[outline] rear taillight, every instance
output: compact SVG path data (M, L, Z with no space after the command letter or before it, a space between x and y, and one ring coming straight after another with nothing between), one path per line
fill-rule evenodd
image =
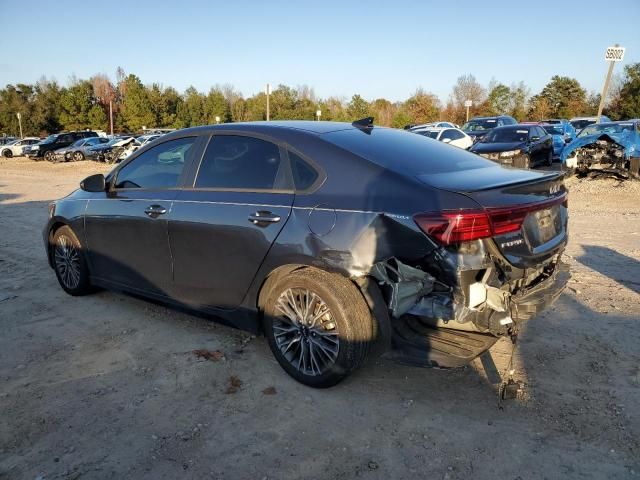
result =
M422 213L414 215L414 220L423 232L433 237L441 244L447 245L515 232L520 230L526 217L530 212L545 209L557 204L567 205L567 196L564 195L547 201L510 207L493 207L480 210L471 209L451 210L446 210L439 212Z

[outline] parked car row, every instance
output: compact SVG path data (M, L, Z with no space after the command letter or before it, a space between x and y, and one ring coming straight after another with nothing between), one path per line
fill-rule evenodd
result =
M121 135L112 137L100 136L95 131L85 130L52 134L43 140L33 137L16 140L5 146L0 148L0 154L6 157L23 155L36 160L46 160L52 162L61 162L89 160L103 161L111 163L117 163L142 146L160 137L163 134L150 134L140 135L136 137L132 135Z

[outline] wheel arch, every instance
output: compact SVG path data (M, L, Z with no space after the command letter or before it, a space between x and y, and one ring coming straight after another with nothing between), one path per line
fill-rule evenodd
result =
M391 345L391 322L386 302L374 278L370 276L364 276L353 278L336 271L305 264L286 264L273 269L265 278L261 285L256 299L259 318L259 329L262 330L262 318L266 301L272 288L285 276L295 271L306 269L317 270L335 275L339 275L348 280L362 296L368 306L374 320L373 324L375 329L373 333L375 341L371 353L374 358L389 350Z
M54 220L48 228L47 237L47 254L48 262L51 268L54 268L53 261L53 249L54 247L53 242L53 238L57 230L64 226L71 228L68 224L60 220Z

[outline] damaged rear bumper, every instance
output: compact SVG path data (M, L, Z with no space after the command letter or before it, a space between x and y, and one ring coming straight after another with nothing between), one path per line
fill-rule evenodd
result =
M524 323L552 304L564 290L570 277L568 266L560 261L558 254L535 271L521 271L524 276L494 287L496 267L486 269L482 279L448 288L429 274L419 269L405 265L394 259L384 265L377 265L372 274L387 293L392 332L392 357L401 362L423 366L458 367L466 364L489 349L501 336L517 334Z

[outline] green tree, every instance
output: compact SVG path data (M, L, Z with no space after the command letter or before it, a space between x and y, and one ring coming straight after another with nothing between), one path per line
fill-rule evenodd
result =
M537 96L546 100L550 109L548 115L559 118L570 118L578 115L587 113L586 92L577 80L569 77L556 75L552 77L550 81Z
M212 88L204 100L203 111L203 116L206 123L211 124L216 124L216 116L219 117L221 122L224 122L228 115L229 106L222 91L216 88Z
M143 126L151 127L155 126L155 117L148 91L137 76L130 74L124 79L122 91L124 91L121 108L121 123L122 127L129 131L134 132L141 131Z
M487 102L487 113L490 115L497 115L509 113L512 93L510 88L501 83L494 86L490 91L487 97L486 104Z
M614 98L611 103L612 116L619 119L640 118L640 63L636 63L625 66L624 73L619 92Z
M95 105L96 101L94 95L93 86L91 82L87 80L80 80L73 82L69 88L63 90L60 97L60 122L65 130L77 130L89 128L106 128L104 124L98 126L90 124L95 119L95 110L90 119L90 113Z
M181 128L207 124L204 114L204 96L200 93L191 85L185 92L183 98L183 102L178 105L176 123L176 127Z
M350 102L348 103L346 111L348 120L353 121L361 119L369 116L369 103L365 100L359 95L355 93L352 97Z

